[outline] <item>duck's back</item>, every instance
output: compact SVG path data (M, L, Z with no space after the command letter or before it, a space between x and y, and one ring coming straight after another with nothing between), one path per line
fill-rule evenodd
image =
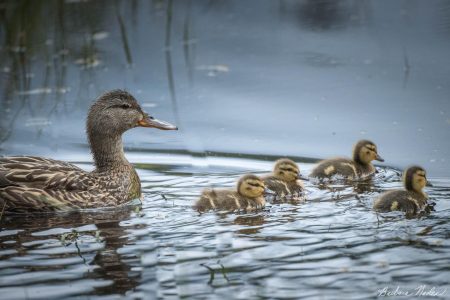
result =
M279 179L272 175L267 175L269 176L262 177L262 178L267 189L268 189L278 196L295 195L300 194L303 190L303 185L300 183L296 181L292 182L287 182Z
M375 202L374 205L374 209L381 212L396 211L401 211L412 214L416 213L424 207L428 199L424 196L414 192L403 190L394 190L383 193Z
M335 158L333 159L329 159L321 161L313 170L310 176L320 178L327 178L331 177L335 175L339 175L344 176L348 178L354 178L358 176L358 171L357 167L354 162L355 161L345 158Z
M263 197L261 197L254 199L245 197L241 195L237 192L231 190L209 189L204 191L199 199L194 206L195 210L202 212L214 209L227 211L248 210L264 207L265 201Z
M127 176L114 176L118 180L113 180L106 174L97 174L89 173L69 163L46 158L26 156L28 157L6 157L0 158L0 205L5 207L5 211L23 212L38 211L49 211L114 206L120 197L124 197L125 203L127 191L123 191L121 182L127 183ZM117 191L116 195L112 195L111 191Z

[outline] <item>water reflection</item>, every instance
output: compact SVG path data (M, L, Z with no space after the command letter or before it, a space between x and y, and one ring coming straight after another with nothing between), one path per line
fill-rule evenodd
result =
M36 261L28 266L28 272L32 272L29 277L29 284L47 283L50 278L46 275L46 271L69 268L75 263L83 265L86 267L72 271L76 277L80 276L94 280L100 280L103 284L96 286L92 286L92 293L97 295L124 294L138 285L140 272L132 269L132 265L139 265L139 257L132 255L123 256L120 252L131 242L126 227L120 225L121 221L130 218L131 211L126 209L116 211L102 212L39 215L35 216L17 215L3 216L2 223L2 230L5 234L10 230L20 229L15 236L15 243L8 243L12 238L9 234L0 236L1 249L3 253L9 253L13 255L3 255L3 264L2 268L14 266L15 257L36 257ZM22 288L12 290L11 298L20 298ZM60 291L60 296L68 296L71 292ZM55 296L50 290L48 295ZM137 230L141 226L133 226ZM58 280L56 276L53 280Z
M448 180L433 179L435 186L427 191L436 204L435 211L411 220L406 219L402 213L376 214L372 211L373 200L380 192L401 186L401 179L397 170L381 167L371 184L372 189L357 193L352 186L336 185L336 190L320 189L309 181L305 183L307 201L300 203L286 203L268 204L264 210L247 214L219 213L211 212L200 215L191 208L203 188L211 186L232 187L244 170L259 173L267 172L273 166L270 161L217 156L210 160L210 169L206 173L204 167L185 163L190 156L174 153L168 165L150 161L138 169L145 195L141 211L113 211L25 217L3 216L0 234L0 291L17 298L40 291L39 286L47 287L42 297L102 296L124 295L128 298L165 297L222 297L232 293L234 298L283 297L299 297L299 289L314 297L350 297L356 293L371 298L379 287L392 283L404 285L421 284L445 286L445 263L448 259L448 206L445 200L450 190ZM307 174L315 165L296 159ZM153 160L158 161L168 153L153 153ZM77 232L76 238L61 240L62 236L73 233ZM69 278L72 288L61 282ZM357 287L347 283L360 282Z

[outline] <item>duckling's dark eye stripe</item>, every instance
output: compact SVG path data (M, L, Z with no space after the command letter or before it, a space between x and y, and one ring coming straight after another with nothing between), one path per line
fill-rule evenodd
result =
M249 182L247 183L251 186L258 187L263 187L263 186L257 183L253 183Z
M280 168L280 170L294 172L298 172L298 171L292 168Z

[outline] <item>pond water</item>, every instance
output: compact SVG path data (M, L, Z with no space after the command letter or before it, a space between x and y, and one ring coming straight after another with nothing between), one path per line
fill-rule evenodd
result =
M74 162L86 170L93 169L83 128L86 112L93 99L106 90L125 87L152 115L179 125L179 132L136 129L124 135L127 156L136 166L143 185L143 207L40 216L2 215L0 226L0 299L120 298L141 299L163 298L254 299L259 298L368 299L390 292L417 297L435 294L436 298L450 297L450 250L448 221L450 208L450 1L152 1L0 1L0 83L1 87L0 126L0 155L40 155ZM307 199L305 203L268 204L263 211L245 214L199 213L190 208L204 187L232 187L243 172L267 173L277 157L288 156L298 162L304 174L310 173L317 158L339 155L349 156L354 142L362 138L373 139L387 163L380 165L371 186L337 186L321 189L306 181ZM401 187L400 171L410 163L424 166L434 186L426 190L435 205L433 212L416 219L406 219L401 213L375 214L371 209L374 199L383 191Z

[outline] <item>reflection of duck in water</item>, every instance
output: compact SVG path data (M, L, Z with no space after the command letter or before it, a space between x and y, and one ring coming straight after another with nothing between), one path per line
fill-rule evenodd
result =
M320 179L329 178L336 175L344 177L348 179L355 179L373 174L376 171L374 166L370 163L374 160L385 161L378 155L376 146L373 142L366 140L361 140L354 146L353 155L353 159L341 158L329 159L321 161L312 172L309 176L316 177Z
M6 261L10 259L14 262L16 257L31 258L35 249L40 248L44 245L49 246L41 249L41 255L44 260L55 260L55 265L40 265L39 270L43 272L47 271L53 274L64 274L69 268L78 266L77 270L83 270L78 273L74 271L73 275L78 274L79 278L85 280L87 286L94 285L96 295L105 294L124 294L128 291L135 289L140 281L141 271L135 268L140 264L140 257L133 256L129 253L124 256L119 253L121 249L130 243L128 229L119 223L130 218L131 209L123 208L112 211L104 210L100 212L72 212L63 214L39 215L25 215L20 218L11 215L2 217L2 229L19 230L14 237L15 243L8 244L3 242L12 239L11 235L0 237L0 243L3 249L11 249L15 252L9 257L1 257ZM53 235L57 232L61 232L61 228L79 228L84 227L81 231L71 231L77 233L77 238L69 242L64 243L61 239L63 235ZM60 294L52 297L61 298L72 296L84 296L88 298L92 291L84 289L79 291L79 295L67 294L61 289ZM26 265L27 260L22 260L25 264L21 267L22 273L29 272L29 268L34 268L36 263L29 261L29 267ZM60 243L67 249L61 253L51 250ZM86 264L96 266L89 271L85 273ZM36 231L47 232L47 235L35 235ZM67 260L78 255L83 260ZM99 285L95 282L111 282L107 285ZM80 252L72 251L77 247L81 248ZM45 277L39 281L45 282ZM97 230L89 230L96 227ZM56 231L48 229L57 229ZM94 237L98 237L97 241Z
M138 176L132 165L128 162L124 155L121 135L128 130L137 127L152 127L165 130L173 130L178 128L170 124L157 120L143 112L135 98L127 92L119 90L115 90L106 93L99 97L91 107L87 119L87 133L96 168L93 172L87 172L69 163L32 156L0 158L0 207L5 206L5 211L25 212L30 211L48 211L117 206L128 202L141 196L140 181Z
M252 214L252 215L237 216L233 222L234 225L242 225L238 231L241 234L254 234L258 233L265 223L265 216L261 214L257 214L257 215Z
M381 195L374 203L374 209L381 212L394 211L402 211L408 214L416 214L426 206L428 197L422 190L426 185L432 186L427 182L426 173L424 169L417 166L411 166L404 173L403 178L405 190L398 190L388 191Z
M265 206L264 191L265 188L264 183L260 178L254 175L249 174L242 176L238 182L236 190L232 189L205 190L202 194L200 198L196 203L194 207L197 211L201 212L213 209L232 211L241 210L253 210L262 208Z
M280 159L275 162L274 169L270 175L262 177L264 181L266 188L272 192L278 197L292 196L297 197L301 194L304 188L302 181L300 179L300 171L298 165L293 161L289 159L283 158L285 159Z

